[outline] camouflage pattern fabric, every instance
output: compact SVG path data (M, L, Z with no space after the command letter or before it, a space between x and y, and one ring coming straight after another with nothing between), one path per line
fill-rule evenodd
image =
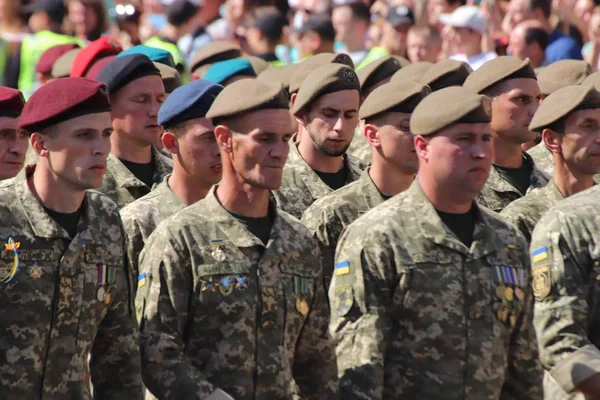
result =
M372 149L364 135L364 121L360 121L356 129L355 128L353 139L347 151L347 153L359 159L367 165L371 163L372 158L371 151Z
M537 168L545 172L550 176L554 175L555 168L554 159L552 154L546 147L543 141L538 144L532 148L527 151L527 152L531 157L534 161Z

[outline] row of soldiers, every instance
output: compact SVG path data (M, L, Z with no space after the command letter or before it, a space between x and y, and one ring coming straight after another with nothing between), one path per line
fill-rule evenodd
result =
M596 337L599 268L596 173L600 173L600 95L594 85L600 78L580 62L559 62L536 74L528 60L500 56L475 71L457 61L408 65L395 57L380 58L356 73L348 55L317 55L294 67L270 68L255 79L239 79L224 86L198 79L167 93L159 69L145 54L130 54L107 61L95 80L80 77L55 79L38 89L26 103L18 91L0 87L0 234L6 242L1 257L0 315L0 398L191 399L273 399L384 398L555 399L600 397L600 354ZM522 145L542 140L530 153L553 161L554 177L540 169ZM27 148L38 160L22 169Z

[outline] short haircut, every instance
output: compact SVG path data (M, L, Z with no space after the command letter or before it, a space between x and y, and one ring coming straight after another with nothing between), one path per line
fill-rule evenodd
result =
M528 9L532 12L536 10L537 9L541 9L541 10L546 18L549 18L551 14L551 0L529 0Z
M439 31L436 27L430 26L415 26L410 27L408 34L411 35L425 36L430 40L440 42L441 40L441 36Z
M177 138L180 138L186 135L188 128L188 124L187 126L188 121L182 121L169 126L165 126L164 129L165 132L170 132L174 134Z
M525 30L525 40L526 44L538 43L542 51L545 51L549 43L549 34L545 30L541 28L532 27Z
M371 19L370 11L369 7L365 3L361 2L350 2L352 3L343 4L336 7L337 8L341 8L346 7L350 9L352 16L353 21L363 21L369 24Z
M456 5L454 4L466 5L466 0L446 0L449 5Z
M565 128L566 128L566 124L565 123L566 117L564 117L545 127L544 129L549 129L559 134L564 134Z

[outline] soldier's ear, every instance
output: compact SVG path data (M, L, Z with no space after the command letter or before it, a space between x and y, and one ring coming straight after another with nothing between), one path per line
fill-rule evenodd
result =
M161 139L163 145L170 153L175 154L179 154L179 145L177 138L175 134L169 131L165 131L162 136Z
M48 155L48 151L45 144L44 140L45 140L44 136L38 133L32 133L30 136L30 143L31 147L39 157L47 157Z
M419 159L423 159L427 161L429 157L428 156L428 140L424 137L420 135L416 136L415 136L413 140L414 140L415 150Z
M223 125L219 125L214 128L214 132L216 140L222 152L232 153L232 134L231 130L227 127Z
M557 132L552 129L547 128L542 130L542 140L544 144L549 151L553 153L562 154L562 150L561 146L562 142L562 134Z
M381 141L378 132L379 132L378 128L371 124L366 123L364 126L363 131L364 135L368 142L370 146L376 148L380 148L381 146Z

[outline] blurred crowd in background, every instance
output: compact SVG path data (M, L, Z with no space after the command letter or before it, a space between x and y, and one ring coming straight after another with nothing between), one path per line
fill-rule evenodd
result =
M136 1L104 0L40 0L36 1L0 0L0 33L2 49L0 53L0 76L2 85L17 88L28 94L38 77L30 76L42 53L48 48L66 41L64 34L82 46L105 35L115 38L125 50L140 43L170 51L182 75L192 75L194 54L211 41L227 41L238 45L246 55L256 56L273 65L284 65L298 62L308 56L324 52L343 52L349 54L358 70L376 58L386 55L402 56L413 62L435 62L447 58L465 61L474 69L498 55L510 54L524 59L528 56L536 69L561 59L586 59L596 71L600 52L600 9L593 0L466 0L387 0L231 0L142 0Z

